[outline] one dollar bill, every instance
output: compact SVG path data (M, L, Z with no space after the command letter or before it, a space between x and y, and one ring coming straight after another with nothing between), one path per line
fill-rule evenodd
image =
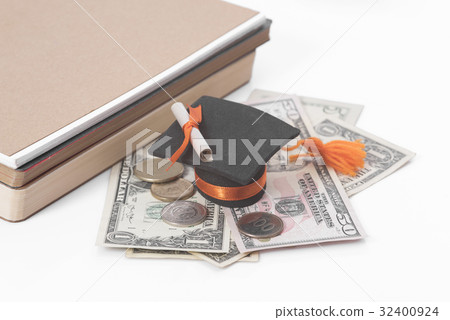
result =
M361 140L365 145L366 156L364 168L358 171L356 176L352 177L347 175L338 174L339 179L343 185L348 195L353 195L363 190L386 177L396 171L414 157L414 153L336 118L331 119L322 117L317 117L314 129L306 127L304 119L308 117L298 96L283 95L280 99L276 100L268 99L257 101L249 101L248 104L254 107L264 111L300 129L300 138L303 139L314 136L319 138L325 143L334 140L345 140L350 141ZM268 171L279 172L297 170L298 166L288 161L288 152L279 151L268 163Z
M415 155L414 153L365 131L343 122L336 119L323 119L315 124L314 128L317 135L324 143L334 140L360 141L365 144L366 157L364 167L358 171L356 176L354 177L348 175L338 174L340 180L346 192L349 196L353 195L363 190L390 175L411 160Z
M235 242L232 240L230 244L230 249L228 253L208 253L192 252L192 255L194 255L200 259L210 263L215 266L222 268L229 266L236 262L244 261L251 262L255 262L259 260L259 252L243 253L240 252Z
M175 259L198 260L203 260L210 263L215 266L223 268L239 261L245 261L254 262L259 260L259 252L245 253L239 252L236 244L232 238L230 244L229 251L225 253L190 252L184 251L154 250L149 249L129 248L126 252L126 257L130 258L157 259Z
M248 262L255 262L259 260L259 252L254 252L247 254L240 253L235 242L231 240L229 252L225 253L205 253L197 252L175 251L132 248L127 249L126 254L127 258L156 259L173 259L196 260L203 260L210 263L215 266L223 268L239 261Z
M188 200L197 202L205 206L208 211L207 219L200 225L184 228L179 228L168 225L161 218L161 210L168 204L155 199L150 193L150 183L144 182L134 177L132 168L133 156L130 155L112 168L105 206L98 234L97 244L106 247L137 248L145 249L187 251L216 252L214 253L228 252L230 243L230 233L224 215L219 206L205 199L197 192Z
M238 248L234 240L231 238L229 251L226 253L212 253L192 252L192 254L218 267L226 267L238 261L257 261L259 256L259 252L253 252L249 254L247 253L241 253ZM224 207L221 207L221 210L224 210Z
M186 251L166 250L156 250L146 249L134 248L130 248L126 250L126 257L129 258L155 259L178 259L195 260L199 260L200 258Z

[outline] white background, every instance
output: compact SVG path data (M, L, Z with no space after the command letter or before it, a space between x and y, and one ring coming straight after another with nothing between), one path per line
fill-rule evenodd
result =
M376 1L339 1L325 0L259 1L232 1L260 11L273 20L271 41L258 49L251 82L227 98L244 102L252 90L258 88L366 105L357 126L417 153L416 157L399 171L350 199L368 235L366 239L356 242L294 248L262 253L258 263L238 263L226 269L219 269L203 261L126 259L122 251L94 246L106 193L109 171L100 175L24 222L15 224L0 221L0 299L8 301L96 301L103 300L126 301L160 301L165 300L190 302L277 301L307 304L311 301L361 302L380 301L448 301L450 297L449 283L450 255L450 187L449 116L450 32L449 5L443 1Z

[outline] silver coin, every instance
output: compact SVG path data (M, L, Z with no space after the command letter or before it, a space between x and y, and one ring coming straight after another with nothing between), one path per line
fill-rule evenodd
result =
M192 183L182 178L178 178L177 180L159 184L152 184L151 188L151 192L154 197L162 201L169 202L180 200L184 200L189 198L195 193L195 189Z
M246 236L259 239L263 239L272 238L281 234L283 230L284 226L282 219L275 215L270 213L264 212L253 212L245 215L240 218L237 222L237 226L240 232Z
M163 183L174 180L178 178L183 174L184 170L184 166L180 163L176 162L169 168L172 163L168 159L154 158L150 158L136 164L133 168L133 172L135 176L139 179L147 182L158 183Z
M188 227L200 224L206 219L208 211L206 207L198 203L190 201L176 201L172 203L165 206L161 212L161 216L163 220L170 225L177 227Z

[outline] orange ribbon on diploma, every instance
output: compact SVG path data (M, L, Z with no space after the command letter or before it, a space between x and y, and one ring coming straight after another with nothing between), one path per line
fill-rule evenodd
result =
M184 139L181 145L177 150L170 158L172 164L176 162L183 153L189 144L191 137L191 135L193 128L199 129L199 125L202 120L202 110L200 104L197 108L193 108L189 105L189 119L182 127L184 135Z

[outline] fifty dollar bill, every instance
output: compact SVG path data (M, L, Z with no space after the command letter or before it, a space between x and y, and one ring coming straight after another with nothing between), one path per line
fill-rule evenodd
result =
M241 208L225 208L225 213L235 241L241 252L247 252L291 246L295 246L321 242L359 239L365 235L364 231L358 220L346 194L334 170L326 166L317 159L294 164L287 164L286 157L283 153L279 153L268 167L266 192L262 199L252 206ZM300 136L303 138L315 136L314 130L305 112L296 96L283 96L279 101L270 101L250 102L252 106L265 111L295 126L300 129ZM240 233L236 224L241 217L251 212L262 211L276 215L284 221L284 228L282 234L274 238L261 240L248 237Z

